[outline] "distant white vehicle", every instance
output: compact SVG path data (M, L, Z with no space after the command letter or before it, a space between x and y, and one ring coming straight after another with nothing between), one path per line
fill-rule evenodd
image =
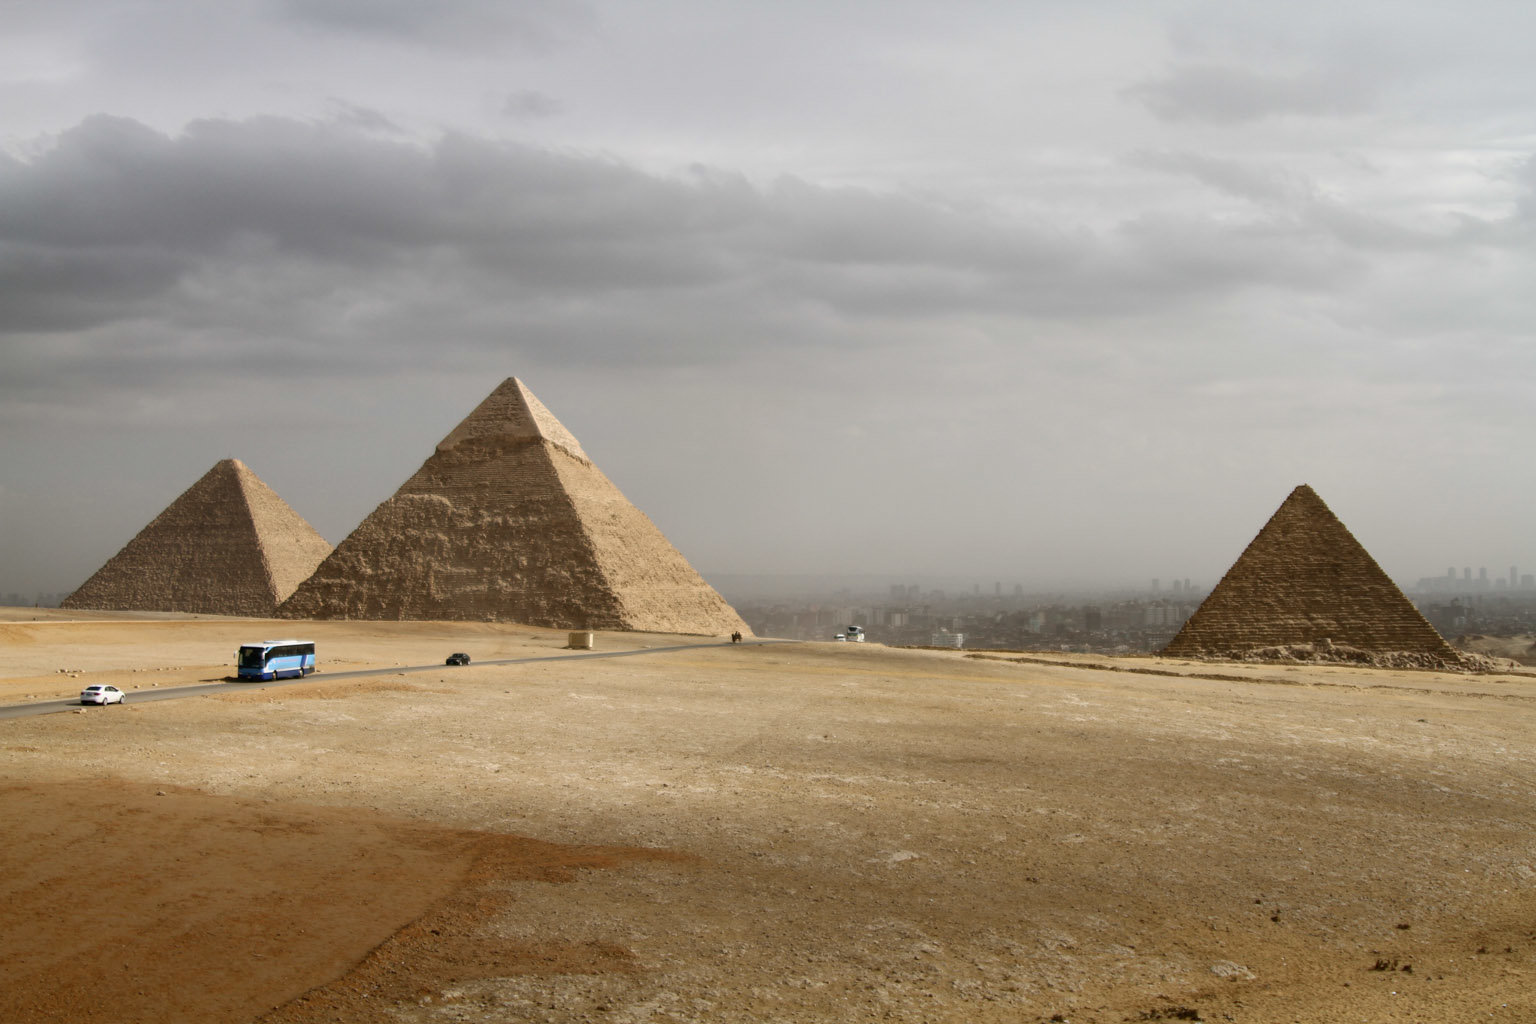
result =
M80 704L93 704L104 706L108 704L117 703L121 704L124 700L125 694L118 688L111 685L98 684L89 686L80 693Z
M865 642L865 633L862 627L855 625L848 625L846 632L846 640L852 642Z

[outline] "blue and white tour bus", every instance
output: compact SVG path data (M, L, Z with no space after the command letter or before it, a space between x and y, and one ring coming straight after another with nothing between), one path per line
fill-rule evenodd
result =
M315 672L315 644L309 641L291 640L275 640L241 645L237 653L237 678L243 680L271 680L286 677L300 677Z

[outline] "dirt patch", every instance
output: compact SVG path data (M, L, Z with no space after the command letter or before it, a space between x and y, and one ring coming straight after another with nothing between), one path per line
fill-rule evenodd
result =
M475 855L463 884L421 917L389 937L343 977L311 991L260 1018L261 1024L304 1024L375 1019L380 1007L427 1006L455 1000L457 986L486 979L531 976L595 975L636 970L634 954L627 947L609 942L513 941L487 934L486 924L511 910L517 896L506 884L519 881L568 882L582 869L614 869L633 859L688 863L692 858L659 850L567 847L520 838L468 834Z
M230 703L265 703L290 700L341 700L369 694L388 693L452 693L451 689L430 687L407 683L374 679L357 679L333 683L291 684L278 689L254 691L250 693L222 693L211 695L212 699Z
M111 781L0 785L0 818L7 822L6 842L0 845L0 1019L8 1024L247 1021L264 1014L269 1021L364 1020L374 1000L440 1000L445 987L470 978L539 972L625 970L630 954L620 947L490 946L473 940L479 926L512 900L509 882L570 882L580 870L617 868L629 860L672 856L648 850L567 847L514 836L441 828L354 809L281 804Z

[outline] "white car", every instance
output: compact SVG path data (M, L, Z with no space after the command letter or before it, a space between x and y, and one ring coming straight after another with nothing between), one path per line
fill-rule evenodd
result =
M96 684L87 687L80 693L80 703L103 705L124 702L125 693L118 688L111 685Z

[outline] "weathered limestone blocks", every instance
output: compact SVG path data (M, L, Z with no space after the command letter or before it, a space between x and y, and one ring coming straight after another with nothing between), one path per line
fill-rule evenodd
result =
M65 608L167 611L268 617L331 551L331 546L301 517L239 460L227 459L216 464L62 603Z
M705 634L746 632L746 625L645 516L593 465L570 432L515 378L508 378L442 441L414 476L364 520L280 609L287 617L511 621L564 629L618 629Z
M1384 663L1410 656L1413 663L1461 666L1462 658L1434 629L1311 488L1303 484L1293 491L1163 652L1170 656L1242 659L1254 651L1308 645L1314 652L1335 645L1382 658Z

